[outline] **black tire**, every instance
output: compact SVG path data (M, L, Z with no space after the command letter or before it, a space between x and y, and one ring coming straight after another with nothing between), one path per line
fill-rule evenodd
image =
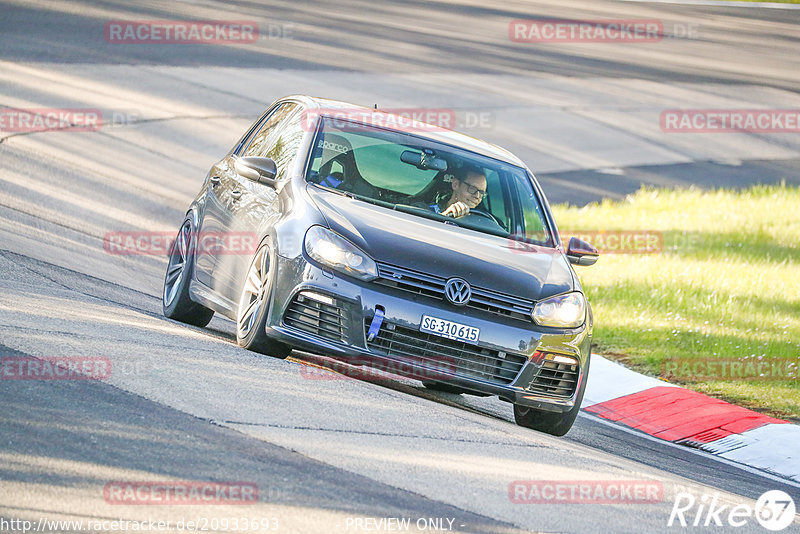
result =
M162 295L162 307L164 315L169 318L188 324L200 327L205 327L213 317L215 312L191 300L189 293L189 285L194 271L195 247L193 218L189 216L184 221L170 249L168 256L168 263Z
M250 263L239 301L237 312L237 343L242 347L260 353L282 359L286 358L291 352L291 347L269 338L266 334L265 327L271 301L271 294L274 283L274 271L271 267L274 263L274 254L269 240L261 243Z
M578 415L585 391L587 383L591 354L588 359L582 376L582 380L575 404L571 410L562 413L543 411L514 404L514 415L516 423L521 426L546 433L556 436L563 436L568 433Z

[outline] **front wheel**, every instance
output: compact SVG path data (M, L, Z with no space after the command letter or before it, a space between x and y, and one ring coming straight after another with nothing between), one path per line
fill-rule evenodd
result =
M269 242L264 242L258 249L251 262L240 297L237 316L237 343L243 348L279 358L285 358L291 353L291 347L267 337L265 330L274 278L273 260L272 249Z
M202 327L206 326L214 315L214 311L192 301L189 295L189 286L194 266L194 259L193 218L187 217L183 223L174 242L172 243L168 257L168 264L165 276L162 298L162 308L165 316L172 319L196 326Z
M566 412L549 412L521 406L516 404L514 406L514 413L515 421L518 425L550 434L556 436L564 436L571 428L580 410L586 387L588 377L590 358L589 356L581 378L581 381L575 403L572 409Z

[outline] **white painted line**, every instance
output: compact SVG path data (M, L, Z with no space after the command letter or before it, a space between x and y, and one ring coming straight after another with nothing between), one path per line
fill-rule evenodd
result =
M639 431L636 431L625 426L614 423L582 410L579 412L579 416L588 418L615 429L649 440L653 442L672 447L721 462L725 464L762 477L774 481L780 482L795 487L800 488L800 482L775 475L726 458L693 448L675 444L675 443L654 437Z
M642 3L661 3L706 6L729 7L756 8L787 9L800 9L800 4L790 4L770 2L746 2L718 0L622 0L624 1Z
M792 478L800 481L800 449L798 445L800 441L800 426L789 424L768 424L736 435L745 445L722 453L720 456L758 468Z
M672 384L634 372L617 363L596 354L592 354L589 377L586 390L582 404L583 408L642 391L654 387L678 387Z

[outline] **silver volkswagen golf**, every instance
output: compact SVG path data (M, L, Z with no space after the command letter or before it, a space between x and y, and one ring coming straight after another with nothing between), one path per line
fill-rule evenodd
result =
M592 313L572 266L594 264L598 252L589 244L574 238L563 247L548 204L534 176L518 158L501 148L458 133L379 111L305 96L290 96L276 101L209 172L198 195L190 205L170 253L163 294L163 309L166 317L204 327L215 312L235 320L240 346L284 359L294 347L361 365L392 365L409 371L428 388L475 395L494 395L513 404L516 423L555 435L564 435L573 425L585 390L590 362ZM252 251L245 254L199 253L205 235L251 235Z

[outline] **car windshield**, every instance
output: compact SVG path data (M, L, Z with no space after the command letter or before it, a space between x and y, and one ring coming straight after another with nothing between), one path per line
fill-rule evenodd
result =
M312 160L305 180L319 186L371 203L486 233L546 246L553 246L553 241L545 220L543 208L525 169L412 134L378 128L361 123L331 119L326 116L315 139ZM469 209L469 214L456 218L447 215L450 204L462 199Z

